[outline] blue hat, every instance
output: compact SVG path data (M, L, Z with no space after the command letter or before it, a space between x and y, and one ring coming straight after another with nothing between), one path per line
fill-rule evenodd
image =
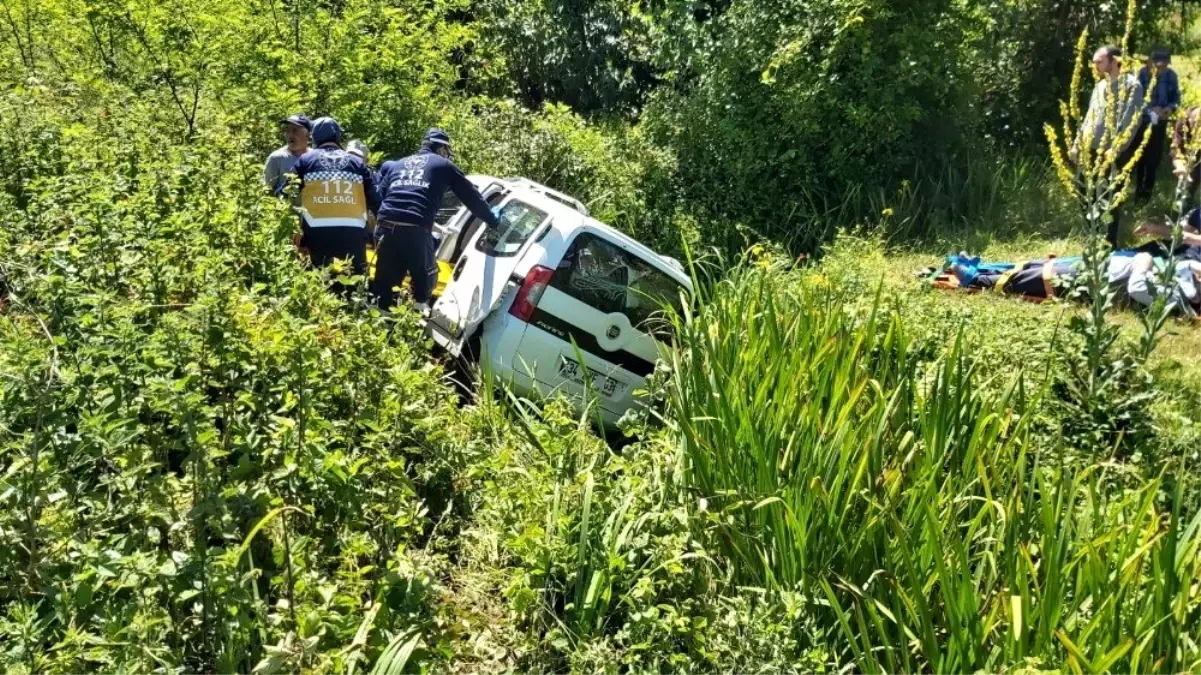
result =
M301 112L279 120L279 124L291 124L303 128L307 131L312 132L312 123L306 115Z
M430 128L426 133L422 144L429 147L442 146L450 147L450 139L448 134L440 128Z
M313 121L312 128L312 142L317 146L331 142L340 144L342 139L343 133L337 121L331 117L321 117Z

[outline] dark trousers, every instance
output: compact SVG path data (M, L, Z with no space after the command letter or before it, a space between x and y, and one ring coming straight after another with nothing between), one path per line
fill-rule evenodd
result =
M1108 213L1109 220L1106 234L1106 238L1112 248L1117 248L1120 233L1121 207L1111 209ZM1128 164L1138 146L1138 138L1137 133L1135 138L1125 150L1120 153L1111 171L1115 173ZM1078 197L1084 202L1084 187L1081 177L1077 173L1076 180L1076 186ZM1136 180L1136 176L1132 174L1128 180Z
M423 226L382 224L377 226L375 245L376 254L375 275L372 284L372 289L381 310L390 309L396 302L395 288L400 286L405 277L409 277L413 298L417 303L428 303L433 290L437 272L432 234Z
M1147 125L1144 132L1150 134L1147 144L1139 161L1134 170L1134 174L1132 178L1135 182L1135 200L1147 202L1153 194L1157 173L1161 163L1166 143L1167 123L1161 120L1156 125Z
M326 268L338 259L350 260L352 272L357 275L365 275L367 271L366 246L366 238L365 229L358 227L327 227L325 228L309 228L304 234L303 243L309 250L311 264L317 268Z
M366 255L366 234L364 228L354 227L329 227L327 228L310 228L303 234L302 244L309 249L310 263L318 269L327 268L340 259L349 261L350 267L348 273L358 276L366 276L368 269ZM357 285L343 282L341 278L335 278L330 281L330 291L344 298L350 299Z

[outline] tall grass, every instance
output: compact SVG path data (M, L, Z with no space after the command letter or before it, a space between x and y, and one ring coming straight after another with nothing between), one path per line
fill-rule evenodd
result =
M1177 672L1201 668L1195 631L1201 611L1196 589L1201 581L1201 516L1171 475L1154 477L1137 490L1115 489L1110 465L1071 465L1057 446L1035 447L1030 429L1031 414L1040 404L1044 389L1017 374L1009 384L978 381L962 335L949 328L946 345L932 363L921 360L904 332L899 312L878 302L868 315L855 315L845 297L816 275L746 265L702 294L696 308L675 319L678 340L668 401L689 464L684 482L720 516L710 534L716 547L732 560L737 583L800 590L825 607L849 657L861 671L885 672L999 670L1027 664L1083 672Z

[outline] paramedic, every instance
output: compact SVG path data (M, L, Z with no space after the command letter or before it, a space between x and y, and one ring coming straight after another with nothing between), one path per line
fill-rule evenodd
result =
M375 231L376 268L372 288L381 310L388 311L395 302L394 288L400 285L406 276L410 277L413 297L420 310L426 309L436 280L436 265L432 232L435 216L447 189L451 190L475 216L491 227L499 226L498 213L492 210L475 187L452 161L449 135L440 129L432 128L426 132L421 149L415 154L383 164L380 171L380 204Z
M378 209L379 201L371 172L359 157L342 149L342 130L334 118L322 117L313 122L312 135L315 148L307 152L296 162L295 171L300 181L301 245L309 249L312 264L319 269L328 266L336 259L349 259L355 274L365 275L367 271L366 250L366 227L369 213Z
M278 121L285 140L285 145L270 153L264 166L263 182L275 195L279 195L287 183L287 175L292 173L297 160L308 150L312 125L310 120L305 114L296 114Z

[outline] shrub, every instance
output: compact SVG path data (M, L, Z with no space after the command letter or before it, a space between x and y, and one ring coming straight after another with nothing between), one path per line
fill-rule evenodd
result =
M6 272L7 312L0 316L0 539L0 596L6 672L113 670L329 671L374 658L395 632L432 632L435 567L414 550L430 529L424 505L443 501L441 481L459 417L453 397L424 357L415 320L385 321L373 313L349 312L326 291L327 280L303 270L285 241L294 221L257 186L257 163L235 153L223 135L165 148L140 135L123 144L102 143L98 132L53 119L43 97L20 124L25 131L58 126L58 133L43 135L43 151L57 161L29 164L18 196L27 207L7 213L0 249ZM116 129L126 135L144 119L133 106ZM10 95L8 105L30 103Z
M940 166L961 143L974 118L966 108L961 54L965 19L954 5L936 0L892 6L887 3L735 3L703 31L712 38L696 51L698 77L671 90L658 90L644 120L656 140L676 150L683 196L707 216L754 226L762 237L792 237L801 248L814 248L829 232L793 230L842 200L849 190L889 187L921 170Z

